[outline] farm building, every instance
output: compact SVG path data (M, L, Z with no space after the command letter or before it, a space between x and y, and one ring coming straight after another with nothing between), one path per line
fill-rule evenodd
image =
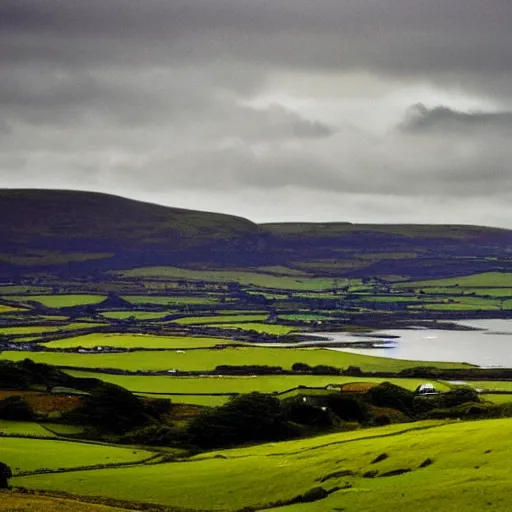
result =
M415 392L420 395L428 395L437 394L440 392L430 383L426 383L419 385Z

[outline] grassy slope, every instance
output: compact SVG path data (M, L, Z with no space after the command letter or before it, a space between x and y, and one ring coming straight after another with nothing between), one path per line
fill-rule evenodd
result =
M342 368L350 366L358 366L367 371L377 371L382 370L397 371L416 366L436 366L442 368L468 367L457 363L435 363L399 360L355 354L324 349L298 349L241 347L221 350L196 350L183 353L169 352L143 352L100 354L53 353L34 352L29 354L33 361L61 366L92 368L114 368L130 370L157 370L178 369L186 371L199 370L212 370L219 365L278 365L289 370L294 363L303 362L312 365L330 365ZM1 359L20 361L27 357L27 352L6 351L0 354Z
M276 500L289 499L318 485L330 488L350 482L353 488L338 491L322 501L283 508L283 512L309 512L344 509L351 512L409 512L416 509L424 512L453 511L478 512L482 510L509 511L509 494L512 478L509 468L512 446L502 441L512 436L512 419L444 424L434 423L399 425L307 439L218 452L227 458L215 458L215 453L201 455L187 463L171 463L159 465L15 478L12 483L32 488L45 488L85 495L101 495L116 498L124 497L129 486L131 499L194 508L237 510L245 506L261 506ZM411 473L393 477L369 479L360 477L363 472L374 469L384 472L401 468L411 468ZM334 477L322 484L317 483L319 478L340 470L352 470L356 476ZM390 456L385 461L372 465L371 461L383 451ZM435 460L432 465L422 469L417 468L427 457Z
M33 471L43 468L48 468L52 469L80 467L101 464L108 464L132 462L140 461L151 457L152 453L134 448L125 448L57 440L48 440L7 437L0 437L0 450L2 461L9 465L14 473L21 471Z
M7 492L0 493L0 512L20 512L24 511L39 512L126 512L126 509L95 504L80 502L72 498L63 498L35 495L30 495Z
M442 287L458 286L463 287L512 287L512 273L489 272L472 275L432 280L420 281L395 284L394 287L401 288Z

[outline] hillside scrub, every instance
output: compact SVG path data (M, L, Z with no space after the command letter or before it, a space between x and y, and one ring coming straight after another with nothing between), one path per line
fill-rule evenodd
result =
M12 476L12 472L10 467L6 464L2 462L0 462L0 489L4 489L8 488L9 484L8 483L9 480Z

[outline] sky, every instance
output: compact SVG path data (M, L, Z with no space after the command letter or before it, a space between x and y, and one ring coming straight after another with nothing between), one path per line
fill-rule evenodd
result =
M394 223L453 223L512 227L512 0L228 0L0 0L0 188L58 188L101 191L165 205L230 213L259 222L286 221L324 221Z

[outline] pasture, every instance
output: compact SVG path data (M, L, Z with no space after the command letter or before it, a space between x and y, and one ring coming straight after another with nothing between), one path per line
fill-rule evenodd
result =
M487 272L483 273L475 274L464 276L460 276L441 279L397 283L392 286L395 288L413 288L436 287L444 288L449 287L453 287L470 288L475 287L504 288L502 287L512 288L512 273L500 272Z
M114 464L134 462L138 462L152 457L153 453L135 448L126 448L107 445L95 444L57 439L53 440L10 437L0 437L0 450L2 461L9 465L14 472L31 472L43 469L57 470L61 468L72 468L105 464Z
M326 278L315 278L303 276L287 275L278 275L270 273L244 271L200 270L196 270L174 267L147 267L114 272L117 275L124 278L142 278L172 280L184 280L223 283L236 282L246 286L253 286L272 289L277 288L287 290L322 290L332 288L335 282L342 286L345 281L343 278L338 279Z
M440 368L470 368L467 364L457 363L420 362L377 357L325 349L302 349L249 347L245 346L237 348L228 348L220 350L204 349L176 353L176 351L85 354L37 352L30 353L30 358L37 362L61 366L81 368L109 368L133 371L162 371L173 369L188 371L213 370L220 365L231 365L235 366L254 365L280 366L289 370L293 364L300 362L313 366L320 365L328 365L340 368L345 368L356 365L365 371L377 371L381 370L398 371L416 366L432 366ZM0 354L0 359L19 361L27 358L27 353L18 351L5 351Z
M4 420L0 420L0 435L9 436L29 436L46 437L50 438L55 437L55 434L44 428L43 426L33 422L10 421Z
M59 308L86 305L97 304L105 300L106 296L90 294L92 295L78 294L60 294L56 295L22 295L5 297L12 301L22 303L36 302L44 306L51 308Z
M250 393L255 391L263 393L281 393L300 386L311 388L321 388L331 385L340 385L350 383L367 383L378 384L385 380L402 387L413 391L421 384L425 383L425 379L416 379L396 378L390 379L361 377L339 376L289 375L247 376L248 377L230 376L190 377L138 376L115 375L67 370L69 374L76 377L86 377L99 378L104 381L119 385L139 394L164 393L176 402L187 402L188 397L177 395L182 394ZM450 387L441 382L431 381L439 391L448 391Z
M220 297L196 296L183 296L179 295L173 296L166 296L150 295L144 296L130 295L126 295L122 297L122 299L134 305L145 305L143 304L154 305L169 306L174 307L182 305L191 305L214 304L220 303Z
M177 319L173 322L182 325L218 324L253 322L265 321L269 315L268 314L248 314L230 315L228 314L212 316L191 316Z
M218 345L232 344L237 342L229 339L211 337L173 336L164 336L140 334L122 334L100 333L93 333L87 335L61 339L45 343L46 348L60 348L58 349L83 347L84 348L107 347L124 348L161 349L178 349L201 348L212 347Z
M211 327L215 327L221 329L234 329L246 331L253 331L259 333L270 334L280 336L286 335L292 332L298 330L294 327L275 324L268 324L252 322L243 323L228 323L224 324L220 323L210 324Z
M157 320L166 316L172 313L172 311L159 312L149 311L110 311L106 312L102 312L102 316L107 319L120 320L134 319L138 321L151 320Z
M107 325L108 324L94 323L79 322L62 325L31 325L11 327L0 327L0 334L8 336L9 335L18 335L51 333L63 331L71 331L87 329L91 329Z
M158 504L198 509L235 511L245 507L266 507L279 501L286 502L317 486L335 490L324 499L311 503L290 505L282 509L277 506L273 510L300 512L320 512L345 509L352 512L409 512L417 509L426 512L433 512L463 509L468 512L486 510L509 511L509 493L512 477L508 470L512 447L502 441L512 436L512 419L501 419L472 422L424 422L333 434L307 439L213 452L196 456L185 464L177 462L154 465L141 465L106 470L80 471L50 475L45 474L14 478L12 483L30 488L61 490L80 495L99 495L115 498L124 498L129 487L131 499ZM379 478L386 473L404 469L406 473ZM384 452L388 457L377 463L371 463ZM377 473L375 478L363 477L369 470Z

